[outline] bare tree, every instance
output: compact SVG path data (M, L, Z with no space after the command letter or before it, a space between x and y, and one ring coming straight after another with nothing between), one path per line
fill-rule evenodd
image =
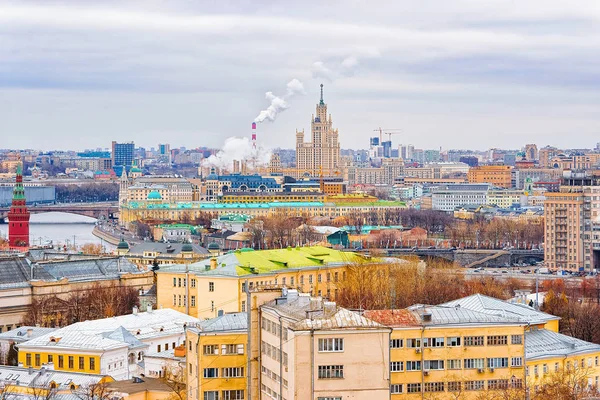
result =
M185 370L178 366L172 366L170 367L166 367L163 372L163 375L160 380L172 391L168 399L173 400L187 400L186 379Z

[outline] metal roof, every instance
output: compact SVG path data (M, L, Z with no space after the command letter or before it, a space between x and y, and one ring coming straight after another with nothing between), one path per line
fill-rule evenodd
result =
M177 255L181 253L183 246L187 243L174 243L152 242L141 242L143 243L136 244L131 247L127 255L134 255L138 254L141 255L145 252L156 252L162 254L168 254ZM193 253L198 254L209 254L207 249L196 244L192 244Z
M600 345L588 342L545 329L533 329L525 333L525 345L526 359L530 360L571 356L590 353L600 353Z
M0 341L12 341L16 343L20 343L43 335L52 332L58 328L47 328L32 326L21 326L21 327L4 332L0 334ZM29 330L32 334L28 335Z
M54 370L50 370L45 368L39 369L32 369L20 367L4 366L0 366L0 382L10 383L12 385L23 387L45 387L49 386L50 382L54 382L59 390L68 389L72 383L77 387L85 387L92 384L96 384L106 377L102 375L70 372Z
M482 313L487 314L510 318L516 318L527 323L536 324L545 323L552 320L557 320L560 318L555 316L538 311L526 305L513 303L509 303L505 301L479 294L475 294L470 296L445 303L439 306L454 307L458 306L462 308Z
M211 332L209 333L235 331L247 331L247 313L243 312L244 313L235 313L225 314L222 316L205 320L198 323L194 326L189 329L201 334Z

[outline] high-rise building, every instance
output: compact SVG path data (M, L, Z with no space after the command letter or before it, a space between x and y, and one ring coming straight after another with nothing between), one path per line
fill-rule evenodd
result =
M550 162L552 159L560 154L560 150L556 148L548 146L545 147L539 150L539 166L543 168L547 168L551 167L551 163Z
M340 174L339 168L340 154L340 144L338 138L338 130L333 128L331 114L327 115L327 106L324 102L323 95L323 86L321 83L321 94L320 101L316 107L316 115L312 115L311 122L311 127L312 141L304 143L304 130L300 131L296 130L296 166L300 175L307 174L311 176L334 176Z
M29 224L30 214L26 205L26 201L25 192L22 181L22 164L20 161L17 165L16 174L16 180L13 192L12 204L8 213L9 225L8 235L9 237L9 247L14 248L25 248L29 247Z
M525 159L529 161L539 160L539 155L538 148L536 144L526 144L525 149Z
M115 142L117 141L112 141L112 151L111 155L113 168L115 166L130 166L133 164L134 156L134 142L120 143Z
M545 262L548 268L555 270L584 271L591 271L600 267L600 171L586 171L580 172L566 171L559 192L553 193L546 193L546 199L544 204L545 224Z

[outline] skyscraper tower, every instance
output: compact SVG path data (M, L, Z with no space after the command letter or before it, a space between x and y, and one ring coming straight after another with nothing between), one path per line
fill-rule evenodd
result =
M324 102L323 93L323 86L321 83L321 93L320 100L316 107L316 115L312 115L311 122L311 127L312 141L308 143L304 143L304 131L296 131L296 165L300 176L307 174L314 177L321 176L334 176L339 173L340 151L340 144L338 140L338 130L333 128L331 114L327 115L327 106Z
M19 163L17 166L15 185L13 191L13 195L11 207L8 213L9 225L8 233L9 237L9 248L25 248L29 247L29 227L30 213L27 208L25 195L22 178L22 164L19 159Z

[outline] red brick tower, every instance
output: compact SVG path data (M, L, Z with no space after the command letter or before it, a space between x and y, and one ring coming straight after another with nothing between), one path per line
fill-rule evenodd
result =
M17 167L16 176L16 182L13 191L13 196L12 203L9 213L8 211L9 227L8 233L9 239L9 244L10 248L29 248L29 226L30 214L27 208L25 194L22 179L22 163L19 163Z

